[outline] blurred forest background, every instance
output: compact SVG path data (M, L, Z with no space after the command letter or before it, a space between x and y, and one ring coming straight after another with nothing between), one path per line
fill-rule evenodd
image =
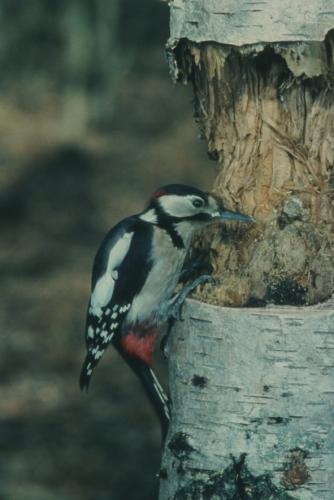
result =
M152 190L167 182L185 182L210 189L215 172L205 153L205 145L197 141L197 130L192 117L190 89L172 86L164 56L164 45L168 35L168 6L158 0L0 0L0 170L1 182L0 201L2 233L0 251L2 280L0 374L0 500L154 500L157 496L160 449L160 433L158 424L137 381L114 352L108 351L98 368L88 395L79 393L78 377L84 354L83 334L92 260L104 233L120 218L141 210Z

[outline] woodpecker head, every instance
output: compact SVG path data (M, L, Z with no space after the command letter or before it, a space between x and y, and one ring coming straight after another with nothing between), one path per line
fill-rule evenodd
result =
M210 194L202 191L196 188L180 184L171 184L158 189L152 196L146 213L150 216L153 222L165 224L172 224L176 227L181 225L194 229L198 229L202 227L215 222L228 220L246 222L253 222L254 218L237 212L233 212L225 209L220 201Z

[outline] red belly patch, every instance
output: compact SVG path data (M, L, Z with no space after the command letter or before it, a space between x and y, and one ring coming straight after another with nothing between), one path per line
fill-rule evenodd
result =
M152 358L156 340L158 336L158 330L154 329L149 329L151 330L146 330L144 334L143 333L139 334L134 331L130 331L121 341L124 348L127 353L131 355L135 356L143 360L147 364L151 366L152 362Z

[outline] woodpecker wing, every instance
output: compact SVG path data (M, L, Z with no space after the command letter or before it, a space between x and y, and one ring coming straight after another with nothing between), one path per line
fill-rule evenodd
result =
M122 221L118 224L107 234L98 251L94 261L92 280L92 291L87 313L86 334L87 355L81 372L80 381L81 388L88 388L90 378L94 369L108 344L121 333L123 321L131 307L134 296L139 292L143 285L150 265L147 248L150 237L151 226L140 220L136 215Z

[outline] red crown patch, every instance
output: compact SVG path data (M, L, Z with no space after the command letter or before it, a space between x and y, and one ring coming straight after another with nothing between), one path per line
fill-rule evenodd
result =
M167 194L165 190L161 189L159 190L158 190L153 194L153 198L157 198L156 199L161 197L162 196Z

